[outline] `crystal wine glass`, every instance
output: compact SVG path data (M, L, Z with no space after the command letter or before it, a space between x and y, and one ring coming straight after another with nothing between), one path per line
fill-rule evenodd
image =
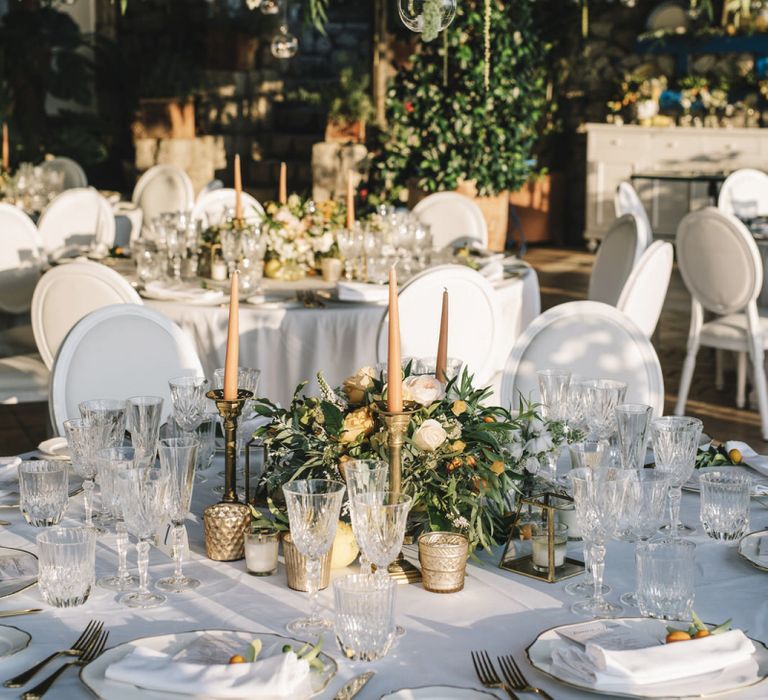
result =
M93 497L94 483L97 473L96 453L102 446L102 427L98 424L84 418L65 420L64 427L73 469L83 480L84 508L84 522L85 526L103 534L103 529L96 526L93 521Z
M622 606L607 602L603 597L602 588L606 543L617 535L619 516L623 511L626 498L627 485L633 473L628 471L609 468L598 471L587 469L575 469L570 474L577 521L583 538L589 545L589 556L594 582L593 596L585 600L574 603L571 610L577 614L599 617L613 617L621 612Z
M127 402L127 426L131 436L131 442L137 453L137 459L144 462L148 465L154 462L156 456L164 399L158 396L135 396L129 398Z
M388 484L389 468L386 462L378 460L350 460L343 463L342 470L346 481L353 532L361 551L360 560L360 573L365 574L371 574L371 562L367 557L361 543L362 537L360 530L360 524L356 522L355 499L370 492L386 491Z
M589 383L586 388L585 412L588 426L594 438L610 445L616 431L616 408L619 404L623 403L627 388L626 383L607 379L598 379Z
M174 574L170 577L158 580L155 587L168 592L180 592L196 588L201 584L199 580L185 576L182 571L185 528L185 521L189 511L195 478L195 470L200 443L197 438L185 438L163 439L159 445L159 452L161 469L168 479L167 504L167 513L173 526L173 556L175 564Z
M669 493L670 525L661 529L669 529L671 539L678 539L680 530L689 533L695 531L691 527L679 524L679 516L682 486L692 477L695 466L695 461L703 425L701 421L695 418L683 416L669 416L656 419L651 423L651 431L656 470L668 474L670 478Z
M587 393L588 386L597 380L578 376L572 375L569 385L566 412L567 430L569 438L569 442L581 441L587 437L588 426L586 413Z
M287 629L294 634L313 634L332 629L333 625L332 621L322 617L317 596L320 582L321 566L321 558L332 546L340 513L341 505L345 487L341 482L317 479L291 481L282 487L286 502L292 540L297 549L306 558L306 577L310 603L310 613L308 617L295 620L287 625Z
M343 229L337 232L337 241L340 252L344 260L344 267L345 279L352 280L354 275L355 260L358 258L362 249L362 237L359 231L355 228L351 229Z
M137 538L137 554L139 574L139 590L122 595L120 601L127 606L133 608L148 608L160 606L167 600L165 595L149 591L149 550L154 537L166 513L168 478L161 468L140 466L122 470L118 475L118 485L119 501L127 530Z
M616 415L619 455L622 468L627 469L643 469L645 461L648 431L652 414L652 407L644 404L624 403L617 406Z
M360 534L360 543L366 556L376 567L376 576L386 576L389 564L396 560L402 548L408 516L412 503L411 496L389 491L374 491L357 496L354 500L355 516Z
M549 421L563 421L567 415L569 386L571 378L571 371L561 369L546 369L537 371L542 417ZM557 476L557 461L561 450L557 449L547 453L547 474L543 476L554 483Z
M169 385L172 399L174 418L181 429L187 432L193 432L204 416L207 408L207 399L206 394L208 387L208 382L206 378L201 376L182 376L169 379Z

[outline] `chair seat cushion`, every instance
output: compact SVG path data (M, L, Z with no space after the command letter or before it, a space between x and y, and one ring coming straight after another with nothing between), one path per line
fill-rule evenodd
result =
M702 345L740 351L747 351L747 324L746 313L723 316L703 324L700 339ZM763 339L763 347L768 347L768 318L760 316L759 321Z
M49 372L38 353L0 358L0 403L9 404L44 401L48 400L48 390Z

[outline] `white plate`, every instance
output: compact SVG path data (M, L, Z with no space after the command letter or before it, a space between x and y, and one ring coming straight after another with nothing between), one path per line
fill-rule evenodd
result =
M31 635L24 631L12 626L6 626L4 625L0 627L0 657L5 657L10 656L26 648L29 644L31 640Z
M594 693L616 697L653 698L677 698L712 697L741 688L755 685L768 677L768 650L763 642L753 640L756 650L754 657L758 664L758 677L747 678L743 673L733 672L729 669L662 683L643 685L642 692L629 688L623 693L614 689L608 690L596 690L591 684L571 678L567 679L552 673L551 662L551 652L554 645L570 643L561 638L557 631L570 627L584 625L583 621L560 626L542 632L526 650L526 656L530 665L539 671L562 684ZM654 636L664 636L665 621L644 618L616 618L617 621L649 628Z
M146 690L137 685L133 685L107 680L104 674L107 667L125 656L136 646L172 654L176 654L200 635L236 635L238 640L242 638L243 648L247 647L254 639L261 639L263 646L260 656L264 658L281 653L282 646L287 643L300 647L304 642L276 634L227 630L199 630L195 631L141 638L109 649L81 670L80 679L95 695L103 700L180 700L191 696L181 694ZM321 652L318 658L324 663L324 671L312 671L310 676L314 697L324 690L337 672L337 664L330 656ZM292 700L305 700L298 697Z
M69 460L71 456L66 438L62 437L56 437L43 441L38 445L38 449L43 455L44 459L51 460Z
M324 301L329 301L335 303L355 305L363 305L384 306L388 304L388 300L380 299L367 300L363 299L345 299L339 297L338 290L334 289L335 290L321 290L317 291L317 296Z
M763 571L768 571L768 530L749 533L740 539L738 546L738 554L750 563L755 567ZM764 540L764 544L759 547L760 540Z
M38 568L38 561L35 555L24 550L6 547L0 547L0 599L22 591L32 586L37 582Z
M496 698L497 696L490 692L471 688L464 688L449 686L436 685L416 688L411 688L401 689L381 696L381 700L487 700L489 697Z
M705 470L719 471L728 470L733 470L733 473L742 474L750 478L753 484L751 497L764 497L768 496L768 478L752 469L746 466L732 465L716 465L718 466L704 467L696 470L689 481L682 486L684 490L695 493L700 493L699 475Z

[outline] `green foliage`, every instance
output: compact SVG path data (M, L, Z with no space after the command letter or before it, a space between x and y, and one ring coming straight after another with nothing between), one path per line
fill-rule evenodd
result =
M370 94L370 74L357 75L354 68L349 67L343 69L340 74L338 88L329 103L329 118L340 121L368 121L374 116L374 109Z
M489 91L484 86L483 0L468 0L459 3L454 21L445 31L445 40L421 45L410 66L400 71L387 94L388 129L383 138L382 152L375 165L376 185L394 199L411 183L428 192L455 189L461 180L475 180L480 195L492 195L508 189L516 190L526 182L533 169L531 158L550 109L546 96L546 63L548 47L539 37L532 19L533 0L492 0L490 76Z

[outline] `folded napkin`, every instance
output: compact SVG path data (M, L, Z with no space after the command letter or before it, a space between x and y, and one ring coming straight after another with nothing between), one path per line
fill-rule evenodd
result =
M759 455L746 443L738 441L729 441L725 443L725 452L729 452L733 449L740 450L742 457L742 463L750 467L764 476L768 476L768 456Z
M294 652L282 653L253 663L231 664L208 664L174 661L173 657L157 651L138 647L121 659L107 667L105 673L107 679L130 684L144 689L213 698L246 698L257 697L261 700L269 700L309 698L312 692L307 661L299 660Z
M201 287L197 287L183 284L170 284L158 281L153 281L146 285L144 291L144 295L149 298L158 300L181 301L194 304L213 304L217 303L223 299L225 295L221 290L205 289Z
M388 298L388 287L381 285L377 285L366 283L344 281L340 281L337 285L337 293L339 300L345 301L364 302L386 302Z
M563 672L591 684L597 689L606 689L668 682L721 670L734 665L750 661L756 648L740 629L691 641L656 645L638 649L610 650L588 641L583 649L566 641L556 645L552 652L552 672L556 675Z
M480 274L484 276L487 280L492 282L502 280L504 276L504 268L501 262L497 261L492 261L482 266L479 270Z

